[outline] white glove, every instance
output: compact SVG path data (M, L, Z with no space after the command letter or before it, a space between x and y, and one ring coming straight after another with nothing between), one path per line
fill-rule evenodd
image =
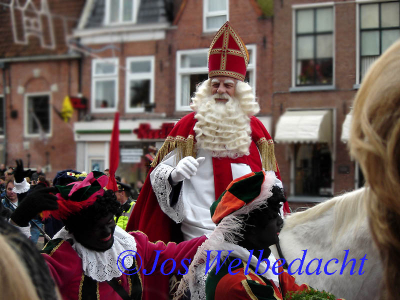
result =
M197 173L197 170L199 166L205 159L204 157L200 157L196 159L192 156L188 156L180 160L176 167L171 173L171 178L174 184L176 184L184 180L185 179L189 179Z

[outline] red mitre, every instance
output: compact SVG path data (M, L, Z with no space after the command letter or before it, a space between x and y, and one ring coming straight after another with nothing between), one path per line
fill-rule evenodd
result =
M230 77L244 81L246 75L246 71L249 60L249 55L245 45L237 33L233 29L228 20L220 29L215 36L210 46L208 58L209 77L222 76Z

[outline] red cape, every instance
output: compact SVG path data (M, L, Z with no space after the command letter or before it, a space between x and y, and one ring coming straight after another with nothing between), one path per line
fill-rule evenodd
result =
M176 124L167 138L164 144L159 150L156 157L153 162L132 213L127 225L126 231L138 230L146 233L150 242L162 241L166 243L170 241L178 242L182 241L182 234L180 229L180 225L171 220L161 209L152 188L149 176L156 165L172 150L177 149L178 157L192 156L196 157L195 137L194 126L197 121L194 117L195 113L191 113L183 118ZM275 162L274 148L272 139L262 122L255 117L251 117L252 143L254 149L254 142L261 154L262 162L262 167L266 170L274 170L278 178L281 179L276 161ZM150 276L147 280L144 289L147 289L156 286L161 293L167 294L169 290L169 277L165 276ZM231 181L224 177L224 182L217 185L215 192L218 199L218 192L222 192ZM152 300L145 292L142 300ZM289 209L286 201L284 211L288 213Z
M170 241L174 241L179 242L180 231L179 225L174 223L161 209L151 186L149 175L154 168L163 158L168 153L176 148L181 152L182 157L190 155L196 157L195 150L195 134L193 127L197 121L194 117L194 112L182 118L174 127L153 162L153 168L150 169L126 228L126 231L139 230L147 234L150 241L154 242L160 240L166 243ZM281 179L278 167L277 167L273 150L273 142L271 137L261 121L255 117L251 117L251 121L252 139L259 149L262 159L262 165L265 170L274 170L278 178ZM288 212L288 204L285 202L284 211Z

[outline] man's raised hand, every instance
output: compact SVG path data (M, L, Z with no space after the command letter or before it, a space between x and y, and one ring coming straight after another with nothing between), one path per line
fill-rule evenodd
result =
M29 221L33 219L36 215L43 211L48 210L54 210L58 208L57 197L50 193L58 193L57 189L53 187L49 188L44 188L36 190L27 195L24 199L18 206L11 216L12 221L19 226L23 227L28 226Z
M199 166L205 159L204 157L200 157L196 159L195 158L191 156L187 156L180 160L176 167L171 173L171 177L172 181L176 184L185 179L190 179L191 177L196 175Z

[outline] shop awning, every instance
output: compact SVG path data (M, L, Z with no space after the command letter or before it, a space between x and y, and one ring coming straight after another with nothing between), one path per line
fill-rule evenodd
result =
M277 124L276 130L275 141L278 143L325 143L332 144L332 112L329 110L294 110L292 111L286 111L280 118Z
M352 114L350 113L348 114L347 114L344 122L342 126L342 130L341 139L342 142L347 143L349 140L350 124L351 126Z

